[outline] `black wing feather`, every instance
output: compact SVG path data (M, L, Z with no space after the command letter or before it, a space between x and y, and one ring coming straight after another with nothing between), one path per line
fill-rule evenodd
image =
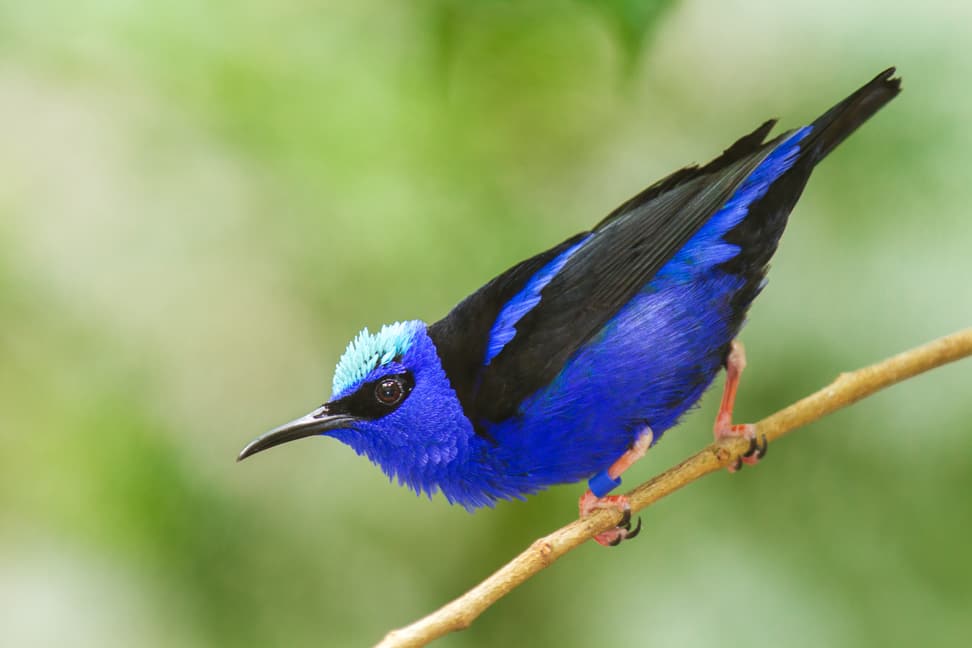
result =
M491 330L500 312L538 270L591 232L582 232L555 247L518 264L479 289L428 329L444 367L467 415L482 435L481 421L499 421L516 414L521 401L554 378L577 349L587 342L672 258L719 208L729 199L743 181L790 132L763 142L775 123L772 119L743 137L707 165L684 168L659 181L618 207L593 228L594 236L577 251L542 291L540 302L516 323L516 335L487 366L483 365ZM815 164L900 91L900 83L891 67L815 121L810 135L801 145L800 160L750 209L749 216L724 238L741 247L741 253L724 268L749 279L739 294L739 318L759 290L765 269L788 216Z
M594 336L622 307L630 301L727 200L776 145L775 141L711 174L696 175L606 220L541 292L541 301L516 324L516 335L480 374L480 381L472 410L479 418L497 422L515 414L523 399L555 378L571 355Z
M774 253L790 212L800 196L814 166L863 123L898 94L901 89L901 79L892 77L896 70L892 67L883 71L871 81L829 110L812 123L811 133L800 145L804 153L790 171L771 186L763 198L753 203L749 209L749 215L723 237L725 241L740 247L740 253L721 267L724 271L744 277L747 283L733 296L733 310L738 320L731 325L735 328L741 326L747 307L761 290L769 261Z
M443 366L469 419L497 421L514 414L521 400L557 375L566 360L614 315L655 274L724 203L743 180L763 160L785 134L768 143L762 141L775 122L770 120L732 145L722 155L703 167L688 166L655 183L610 213L593 230L597 235L579 249L541 294L541 302L516 324L516 335L487 367L483 365L490 333L500 311L539 269L591 232L582 232L562 243L507 270L461 302L447 316L429 327L429 334L436 345Z
M522 290L531 277L550 261L579 241L587 233L583 232L544 252L521 262L492 280L458 304L446 317L430 326L428 332L436 346L443 367L460 401L469 415L475 388L478 384L492 327L503 306Z

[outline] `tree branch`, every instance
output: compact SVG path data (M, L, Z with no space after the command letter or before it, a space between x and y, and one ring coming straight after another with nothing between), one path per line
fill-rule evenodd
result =
M378 644L379 648L398 648L422 646L450 632L466 628L487 608L525 581L598 533L614 527L620 520L620 512L601 508L585 518L577 520L538 540L511 561L463 595L409 626L392 631ZM972 327L920 346L873 365L848 373L842 373L828 386L756 423L757 435L764 435L771 441L896 383L945 364L972 355ZM709 445L694 455L627 493L633 513L640 510L701 477L734 463L750 446L745 439L727 439Z

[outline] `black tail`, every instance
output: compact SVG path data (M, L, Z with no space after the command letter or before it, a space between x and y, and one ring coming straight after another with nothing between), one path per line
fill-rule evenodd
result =
M741 324L749 305L762 288L768 263L776 249L791 210L797 201L815 165L900 92L900 78L891 78L896 69L891 67L819 117L812 125L812 130L800 144L799 157L791 169L785 173L772 185L764 196L750 206L749 215L724 236L725 240L740 247L740 254L722 266L725 271L738 275L745 279L745 284L733 298L734 324L738 328ZM778 140L785 138L785 133Z
M900 92L900 78L892 78L896 68L891 67L876 76L875 78L826 112L812 124L812 130L806 141L801 144L801 149L810 153L812 165L820 161L842 142L864 122L872 116Z

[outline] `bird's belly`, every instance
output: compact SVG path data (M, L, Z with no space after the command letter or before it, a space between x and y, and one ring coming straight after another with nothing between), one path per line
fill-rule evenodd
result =
M691 278L678 280L657 278L632 300L589 342L570 359L557 379L525 401L518 416L500 424L492 431L497 441L495 457L503 462L507 474L528 475L537 487L583 479L607 467L627 449L644 427L649 425L656 441L689 408L696 403L720 369L728 346L739 330L742 316L732 298L743 284L743 279L714 269Z

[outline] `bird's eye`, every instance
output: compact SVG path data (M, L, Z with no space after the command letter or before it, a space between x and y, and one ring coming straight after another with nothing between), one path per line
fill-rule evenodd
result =
M392 406L398 404L404 396L404 388L399 378L388 378L378 382L375 388L375 398L382 404L386 406Z

